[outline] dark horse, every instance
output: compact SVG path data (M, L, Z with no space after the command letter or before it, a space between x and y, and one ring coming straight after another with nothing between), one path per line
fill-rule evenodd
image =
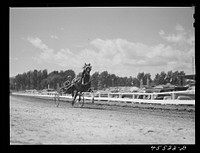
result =
M78 95L79 95L79 102L81 99L82 92L86 92L89 91L87 92L91 91L91 87L90 72L92 68L93 67L89 64L91 63L87 64L85 62L84 68L83 66L83 71L81 77L82 78L76 78L73 80L72 81L72 87L71 89L72 97L74 97L72 103L73 106L74 104L74 103Z
M83 92L90 92L91 90L91 86L90 73L92 66L89 64L87 64L85 63L81 77L75 77L71 82L71 84L69 80L68 80L65 82L63 87L59 88L59 86L58 85L57 92L54 97L55 99L55 101L57 108L59 104L59 95L63 94L61 93L67 94L65 93L72 94L73 99L72 102L72 106L73 106L78 95L79 97L78 101L80 102L81 100L81 96L83 97L83 101L82 105L83 107L84 101Z
M87 64L85 63L81 77L82 78L77 78L77 77L72 80L71 85L67 88L67 92L72 94L73 99L72 104L73 106L76 99L78 95L79 97L79 102L81 99L82 92L87 92L91 91L91 87L90 72L92 67L89 62L89 64Z

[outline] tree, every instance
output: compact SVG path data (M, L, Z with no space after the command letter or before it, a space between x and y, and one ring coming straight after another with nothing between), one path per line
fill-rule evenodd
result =
M167 75L163 70L160 74L159 84L166 84L167 82L166 81Z
M41 82L41 89L44 89L48 87L48 80L47 79L43 79Z
M103 71L100 75L99 79L101 84L100 85L101 88L107 87L107 83L108 81L107 80L108 76L109 76L107 71Z
M15 88L15 77L11 77L9 80L10 90L14 90Z
M48 73L46 69L44 70L42 70L38 75L40 78L39 85L40 83L39 87L40 85L39 89L42 89L47 88L48 84L47 81Z
M172 80L172 84L177 85L179 85L179 81L178 74L180 72L176 71L173 73Z
M31 71L29 71L26 73L27 79L27 83L26 81L27 85L27 89L30 89L31 87L30 77L31 75Z
M163 70L160 74L158 73L156 74L154 79L152 81L150 73L139 72L136 77L121 77L117 76L114 74L110 74L106 71L101 72L103 73L96 72L91 75L91 81L92 79L91 86L95 89L101 89L113 86L135 86L139 87L141 82L145 85L147 84L147 80L149 80L149 84L155 83L154 84L154 85L165 84L170 83L176 85L183 85L184 81L183 76L184 78L185 72L183 71L174 71L176 72L168 71L166 74ZM63 71L57 72L59 71L52 71L49 75L46 69L44 70L37 70L25 72L23 74L19 74L14 77L10 78L10 89L22 90L29 89L38 89L38 90L46 88L47 88L49 84L51 88L57 88L57 83L61 84L67 80L71 81L76 75L74 71L70 69L70 70ZM81 77L82 73L80 72L77 76Z
M138 73L137 78L138 79L140 83L140 88L144 83L144 79L143 81L144 77L144 72L140 73Z
M37 72L37 82L36 80L37 84L36 82L36 88L37 90L41 89L41 85L42 77L43 74L41 70Z
M45 79L49 76L48 75L47 69L46 69L42 71L42 78Z
M108 85L113 87L113 86L117 85L114 83L118 80L116 75L114 74L110 74L109 77L109 84ZM120 85L120 82L119 83Z
M166 82L168 83L172 83L173 72L172 71L168 71L167 74Z
M37 70L33 70L35 71L31 72L31 77L30 75L31 81L30 79L31 83L31 89L35 89L37 86L37 79L38 73L37 75L38 71Z
M143 84L147 85L151 85L150 84L152 81L150 73L146 73L143 78Z
M22 90L22 76L23 75L19 74L15 77L16 89L18 90Z
M97 87L98 89L102 89L108 87L109 81L108 79L109 75L107 71L103 71L98 77Z
M96 72L92 74L91 79L92 80L91 83L91 87L95 89L93 90L97 90L98 89L98 85L99 77L99 75L100 77L99 72Z
M133 81L132 80L134 79L130 76L128 79L127 87L128 86L133 86Z
M57 87L57 85L58 83L60 86L61 82L62 77L58 74L56 74L52 76L51 79L51 88L52 88L56 89Z
M160 79L160 75L157 73L155 76L154 81L155 85L159 85L160 83L159 84Z
M140 86L140 84L139 80L135 77L133 78L132 79L132 85L138 87Z
M71 82L73 78L74 79L76 75L74 71L70 69L71 70L66 70L62 75L62 72L60 72L60 74L62 77L62 82L64 82L68 80Z
M141 78L142 80L144 76L144 72L140 73L138 73L137 78L140 82Z

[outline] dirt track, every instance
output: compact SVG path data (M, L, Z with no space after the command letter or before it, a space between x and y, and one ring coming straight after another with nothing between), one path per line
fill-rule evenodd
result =
M84 108L74 108L67 102L63 103L57 108L51 100L45 100L33 98L13 96L10 96L10 143L13 144L103 144L178 144L195 144L195 111L194 107L191 109L182 109L183 107L176 106L176 109L164 109L158 108L158 109L139 107L139 104L134 107L111 106L96 104L88 104L84 105ZM158 107L168 107L166 106L155 106Z

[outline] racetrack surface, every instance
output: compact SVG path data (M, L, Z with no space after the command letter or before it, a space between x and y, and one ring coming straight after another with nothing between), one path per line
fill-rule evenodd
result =
M10 144L195 144L195 110L194 106L170 106L139 104L131 104L109 105L96 102L93 104L89 103L85 104L83 108L73 108L69 102L62 102L57 108L52 100L48 100L17 96L10 96Z

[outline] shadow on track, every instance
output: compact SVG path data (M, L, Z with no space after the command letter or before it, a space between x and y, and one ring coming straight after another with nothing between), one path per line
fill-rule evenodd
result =
M86 106L85 106L80 109L88 109L101 110L109 110L105 108L92 107ZM77 108L78 108L78 107L77 106Z

